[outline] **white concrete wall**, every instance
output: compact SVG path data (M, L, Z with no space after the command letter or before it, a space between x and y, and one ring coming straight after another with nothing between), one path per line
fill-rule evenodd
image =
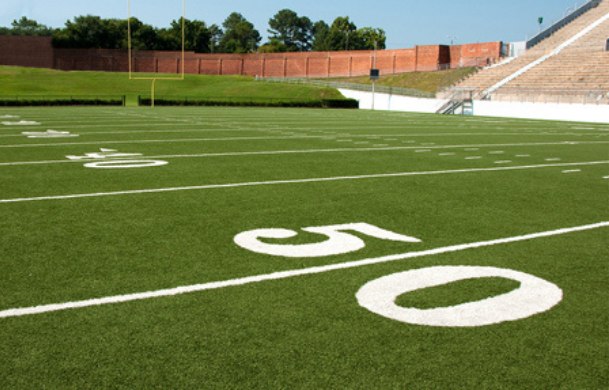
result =
M558 104L554 103L533 103L515 102L481 101L474 101L473 115L478 116L504 117L533 119L556 120L588 122L609 123L609 105ZM446 99L427 99L375 93L374 110L382 110L412 112L434 113L442 107L447 101ZM360 109L372 109L372 94L367 92L339 89L345 97L357 99L360 103Z
M402 111L421 112L434 113L449 101L445 99L429 99L408 97L399 95L392 95L375 93L374 98L374 110ZM360 109L372 109L372 92L357 91L344 89L338 89L345 97L355 99L360 102Z
M604 123L609 123L609 105L574 104L541 103L519 102L504 102L482 101L474 101L474 115L500 117L507 117L554 120Z

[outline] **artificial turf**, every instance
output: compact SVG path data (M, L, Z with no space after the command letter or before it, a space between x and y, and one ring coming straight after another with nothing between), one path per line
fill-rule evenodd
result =
M378 112L252 108L0 108L2 121L34 120L39 126L0 125L0 316L8 310L130 294L352 263L358 261L609 222L609 125ZM4 388L301 388L406 389L427 388L604 388L609 382L607 363L609 347L607 269L609 226L592 229L310 274L135 301L0 318L0 382ZM477 266L516 270L551 282L563 291L563 299L551 309L521 320L474 327L445 327L414 325L379 316L359 306L356 294L364 284L393 273L438 266ZM233 242L237 234L262 228L282 228L299 232L294 238L262 240L266 243L300 245L324 241L324 237L301 228L361 222L422 240L418 243L390 241L352 232L366 244L362 249L335 256L288 258L249 251ZM494 297L518 289L519 283L503 277L459 281L398 296L397 305L431 310ZM66 157L102 153L101 148L142 155L121 160L165 161L167 165L116 169L86 168L93 160L71 160ZM27 138L23 133L52 129L79 135L71 138Z

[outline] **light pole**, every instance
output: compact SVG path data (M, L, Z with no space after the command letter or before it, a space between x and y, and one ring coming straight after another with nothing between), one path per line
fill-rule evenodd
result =
M372 88L372 105L371 109L374 110L375 94L375 84L376 80L374 77L372 80L373 85ZM377 41L375 41L374 44L374 52L373 69L377 69L376 65L377 45Z
M379 78L380 72L376 67L376 57L377 47L377 43L375 40L374 45L375 49L374 50L374 58L373 67L370 71L370 78L372 81L372 100L371 109L374 110L375 90L375 81Z
M455 40L459 38L458 36L453 36L447 35L446 38L449 39L450 39L450 46L454 45L453 44L453 39Z
M346 40L345 51L349 50L348 49L349 40L349 36L350 30L345 30L346 36Z

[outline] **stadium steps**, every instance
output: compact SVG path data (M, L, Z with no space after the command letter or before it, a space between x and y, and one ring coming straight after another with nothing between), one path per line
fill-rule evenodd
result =
M603 52L609 33L609 1L602 1L597 7L590 10L517 58L478 72L457 85L455 89L469 89L477 92L479 98L482 91L496 92L492 95L509 93L514 90L523 88L536 89L605 89L609 91L607 83L607 74L609 67L609 53Z

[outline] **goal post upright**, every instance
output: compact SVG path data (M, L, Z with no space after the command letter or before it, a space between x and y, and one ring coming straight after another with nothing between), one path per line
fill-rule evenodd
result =
M127 0L128 16L127 22L128 32L128 58L129 76L129 80L152 80L151 95L151 106L154 107L155 84L157 80L176 81L183 81L185 78L185 4L186 0L182 0L182 17L181 19L182 23L181 68L181 73L180 77L134 77L133 74L132 46L131 27L130 21L131 17L130 4L131 0Z

